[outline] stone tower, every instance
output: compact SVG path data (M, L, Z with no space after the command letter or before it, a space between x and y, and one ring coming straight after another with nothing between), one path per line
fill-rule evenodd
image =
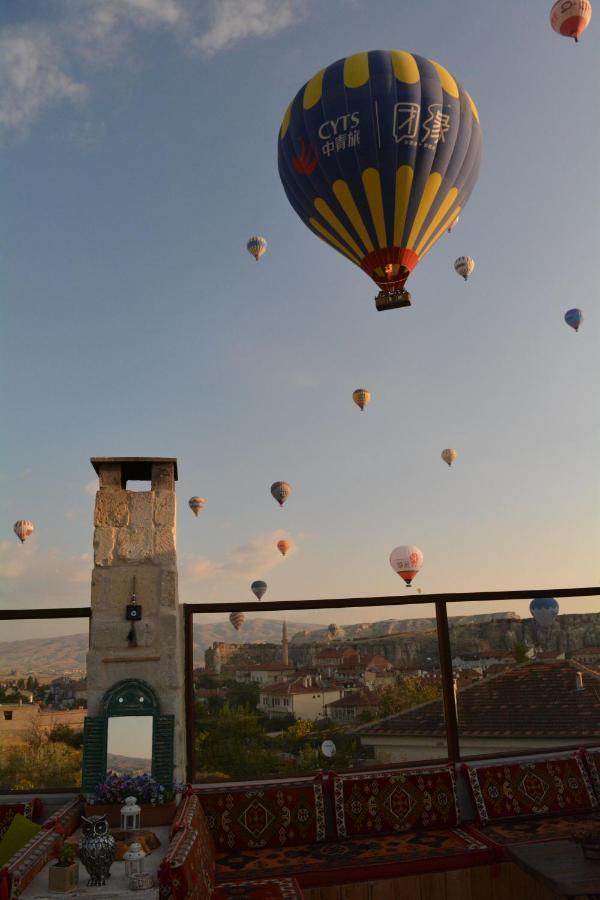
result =
M285 665L289 665L289 647L286 621L284 620L282 628L282 663Z
M176 558L176 497L177 463L175 458L143 457L101 457L90 460L99 477L94 516L94 564L91 589L90 649L87 655L88 717L84 750L84 790L106 763L106 741L107 719L110 715L143 714L151 705L153 717L153 774L163 780L186 781L184 640L182 611L178 601L178 582ZM127 606L131 601L134 575L136 599L142 615L134 624L126 618ZM150 489L139 491L127 490L127 481L148 481ZM146 701L146 707L135 708L135 703ZM104 764L102 760L102 740L104 744Z

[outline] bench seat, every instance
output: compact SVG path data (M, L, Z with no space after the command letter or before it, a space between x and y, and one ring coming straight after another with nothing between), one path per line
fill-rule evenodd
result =
M303 900L302 890L295 879L287 877L280 878L268 878L222 883L215 888L211 896L211 900L227 900L237 898L241 900Z
M597 817L592 813L583 813L578 815L564 816L553 816L542 818L529 818L510 821L494 822L485 826L475 825L468 826L468 830L473 836L497 850L497 859L501 860L507 858L503 848L510 844L523 844L570 839L578 829L587 822L597 821Z

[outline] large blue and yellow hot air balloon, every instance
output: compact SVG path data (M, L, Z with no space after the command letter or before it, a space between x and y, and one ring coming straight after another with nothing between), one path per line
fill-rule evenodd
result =
M409 274L461 213L476 182L480 165L482 138L478 112L470 96L440 64L400 50L363 52L339 60L316 74L297 94L285 113L279 135L278 162L280 176L289 201L304 223L325 241L365 271L382 290L376 301L378 310L410 304L410 295L403 289Z

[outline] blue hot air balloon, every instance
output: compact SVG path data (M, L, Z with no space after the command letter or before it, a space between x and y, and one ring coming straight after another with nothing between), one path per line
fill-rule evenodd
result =
M461 214L479 175L482 138L478 112L471 98L448 71L437 62L400 50L354 53L322 69L302 87L285 112L279 134L278 169L289 202L308 228L368 274L381 289L376 302L378 310L410 305L410 296L403 288L410 273Z
M583 320L583 312L579 309L575 308L567 311L564 316L565 322L577 332Z
M559 605L555 598L551 597L535 597L530 604L530 611L537 625L543 628L550 627L553 623L559 612Z
M256 580L251 585L251 589L259 601L261 600L267 589L267 582L260 580Z

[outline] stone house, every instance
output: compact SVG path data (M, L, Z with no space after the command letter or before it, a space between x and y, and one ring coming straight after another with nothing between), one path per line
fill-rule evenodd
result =
M325 716L327 705L340 697L340 689L333 687L324 687L312 675L305 675L285 682L273 683L260 687L258 710L265 715L273 718L292 715L297 719L316 720Z

